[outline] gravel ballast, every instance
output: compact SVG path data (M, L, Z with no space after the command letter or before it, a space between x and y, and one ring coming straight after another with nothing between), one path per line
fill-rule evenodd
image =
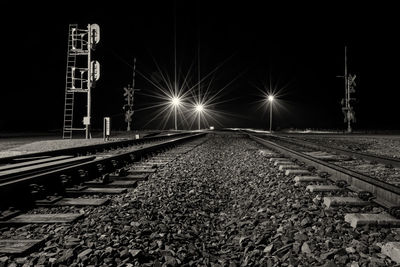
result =
M162 167L146 181L140 182L138 187L123 195L108 197L112 199L108 206L77 208L71 207L34 209L32 213L80 212L85 214L84 219L71 225L29 225L18 228L0 228L0 238L35 238L47 236L47 241L41 249L24 257L16 257L0 255L0 259L9 264L20 263L43 265L86 266L90 265L101 266L240 266L387 266L395 264L380 252L383 244L392 241L400 241L400 230L368 227L353 229L343 220L346 212L382 212L381 208L369 206L361 208L340 208L327 210L322 206L322 196L305 191L305 186L294 186L293 177L287 177L269 162L269 157L279 157L247 138L227 134L211 136L208 141L170 163Z

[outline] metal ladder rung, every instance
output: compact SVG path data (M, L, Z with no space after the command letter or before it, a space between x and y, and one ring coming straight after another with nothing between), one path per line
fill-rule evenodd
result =
M68 130L72 131L73 130L84 131L87 129L83 128L66 128L66 130Z

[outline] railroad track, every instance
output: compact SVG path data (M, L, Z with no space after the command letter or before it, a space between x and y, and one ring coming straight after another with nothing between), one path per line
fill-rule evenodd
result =
M144 137L139 139L134 139L108 142L100 144L83 146L61 149L54 150L41 152L30 153L19 155L4 157L0 158L0 166L8 164L13 164L28 161L44 159L52 157L61 156L81 156L94 154L111 150L116 149L126 148L134 146L138 146L149 143L154 142L161 141L169 139L176 137L186 136L192 134L189 132L185 132L181 133L157 133L148 137Z
M139 148L138 146L124 147L118 150L111 150L96 154L96 156L81 156L75 157L65 156L47 157L43 159L22 162L15 164L3 165L0 170L0 196L1 200L0 205L3 209L8 206L25 206L29 199L21 198L21 195L30 196L29 191L37 191L32 189L32 187L41 184L58 193L63 193L63 188L68 185L93 177L99 178L106 181L109 173L123 170L125 165L139 160L148 155L194 138L201 136L201 133L177 137L166 141L161 141L143 144ZM14 194L15 190L19 190L22 194L17 196Z
M0 165L0 192L2 192L1 196L0 209L12 205L23 206L25 202L29 204L29 200L14 201L13 188L17 187L27 195L25 191L37 191L31 188L23 187L27 183L36 186L36 181L40 182L51 174L55 175L60 171L68 171L76 166L81 167L80 171L81 175L86 172L86 165L91 166L90 160L95 162L92 164L97 164L97 169L102 171L103 165L110 159L115 164L119 161L113 158L120 154L125 155L131 151L136 150L140 151L148 147L152 148L159 144L162 146L169 143L165 140L173 140L192 135L188 132L175 134L163 134L146 138L134 140L126 140L102 144L70 148L15 156L0 159L3 164ZM64 175L63 181L68 176ZM51 180L51 184L56 183Z
M205 133L198 133L173 138L168 140L144 145L140 148L130 149L124 148L122 152L116 149L112 156L108 150L108 155L75 157L58 156L52 162L49 158L37 160L42 164L53 164L51 168L38 173L30 172L8 179L0 180L0 202L3 209L0 219L0 226L17 226L31 224L71 223L81 218L84 214L66 212L45 214L33 212L32 208L43 206L47 207L80 206L98 206L108 204L110 195L125 193L130 188L136 187L137 183L143 180L147 180L157 169L197 146L206 140ZM22 255L43 244L46 238L34 239L0 240L0 253ZM36 166L27 162L18 163L21 168L9 166L7 170L15 172L22 168L31 168ZM12 208L4 211L4 208L11 205L22 207L22 211ZM68 165L56 164L56 163L69 160L75 164Z
M396 186L400 186L400 160L395 158L391 158L352 151L339 148L334 148L327 146L319 145L301 140L295 139L274 135L266 137L269 140L303 153L315 158L331 163L341 168L348 169L369 177L378 181L381 181Z
M344 190L345 188L356 193L357 198L349 198L325 199L327 205L340 205L341 203L349 205L364 205L370 201L386 208L390 214L400 218L400 187L394 184L372 176L356 171L356 166L346 163L353 161L348 155L327 153L322 153L318 148L318 151L309 147L304 147L304 143L297 144L293 141L275 137L257 136L249 134L249 137L259 143L279 153L285 157L274 159L281 170L285 171L286 175L296 175L295 180L298 184L305 183L312 183L316 185L307 186L307 190L318 192L339 192ZM333 185L325 185L329 180L333 182ZM338 164L344 162L346 164Z
M338 165L337 162L349 162L354 161L348 153L340 153L336 149L334 154L321 146L306 145L305 143L274 136L270 137L247 134L251 139L273 151L278 155L272 155L269 151L265 152L270 164L285 174L285 179L293 180L295 187L304 188L306 195L310 195L314 204L322 206L327 213L340 214L342 219L347 223L358 233L362 233L363 236L372 236L382 228L389 228L384 230L395 233L400 226L400 188L392 183L388 183L376 177L372 177L354 170L354 166L349 168ZM379 245L380 251L396 262L400 264L400 244L398 238ZM379 157L373 159L375 165L379 161ZM346 253L354 250L346 248ZM368 155L370 161L373 155ZM363 162L367 158L362 158Z
M372 155L374 154L360 152L339 147L333 147L325 144L323 145L316 143L300 139L287 136L273 135L269 137L277 140L281 140L290 143L303 146L304 147L313 149L317 151L325 151L331 153L336 153L346 155L350 157L356 158L383 164L394 167L400 167L400 159L396 158L377 155Z
M0 158L0 183L10 182L14 184L13 180L23 180L24 178L36 175L40 177L41 173L45 173L54 170L94 160L103 159L128 152L136 149L140 149L149 145L162 144L166 140L188 136L191 134L187 132L186 133L170 134L165 134L156 133L159 135L147 138L132 140L126 140L86 146L35 153L8 157L4 158ZM83 155L91 155L89 156L81 156ZM4 204L0 205L1 208Z

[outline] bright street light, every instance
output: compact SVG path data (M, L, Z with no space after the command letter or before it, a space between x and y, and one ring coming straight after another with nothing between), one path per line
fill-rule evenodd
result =
M269 95L268 97L268 101L273 102L274 98L274 96L273 95Z
M179 98L177 97L173 97L171 100L173 106L179 106L181 103Z
M197 104L195 107L196 111L198 112L202 112L204 110L204 106L201 104Z

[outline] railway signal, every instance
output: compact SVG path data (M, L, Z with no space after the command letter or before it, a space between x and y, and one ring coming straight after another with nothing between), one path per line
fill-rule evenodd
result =
M91 75L90 79L92 83L92 88L94 88L96 84L100 77L100 65L98 61L91 61Z
M91 53L100 40L100 27L96 24L89 24L84 28L79 28L77 24L69 24L69 31L66 77L65 98L64 112L63 135L63 139L71 139L73 130L84 130L86 139L90 139L91 111L91 88L94 88L100 77L100 65L98 61L91 61ZM87 113L83 120L84 128L73 128L73 114L75 93L87 93Z

